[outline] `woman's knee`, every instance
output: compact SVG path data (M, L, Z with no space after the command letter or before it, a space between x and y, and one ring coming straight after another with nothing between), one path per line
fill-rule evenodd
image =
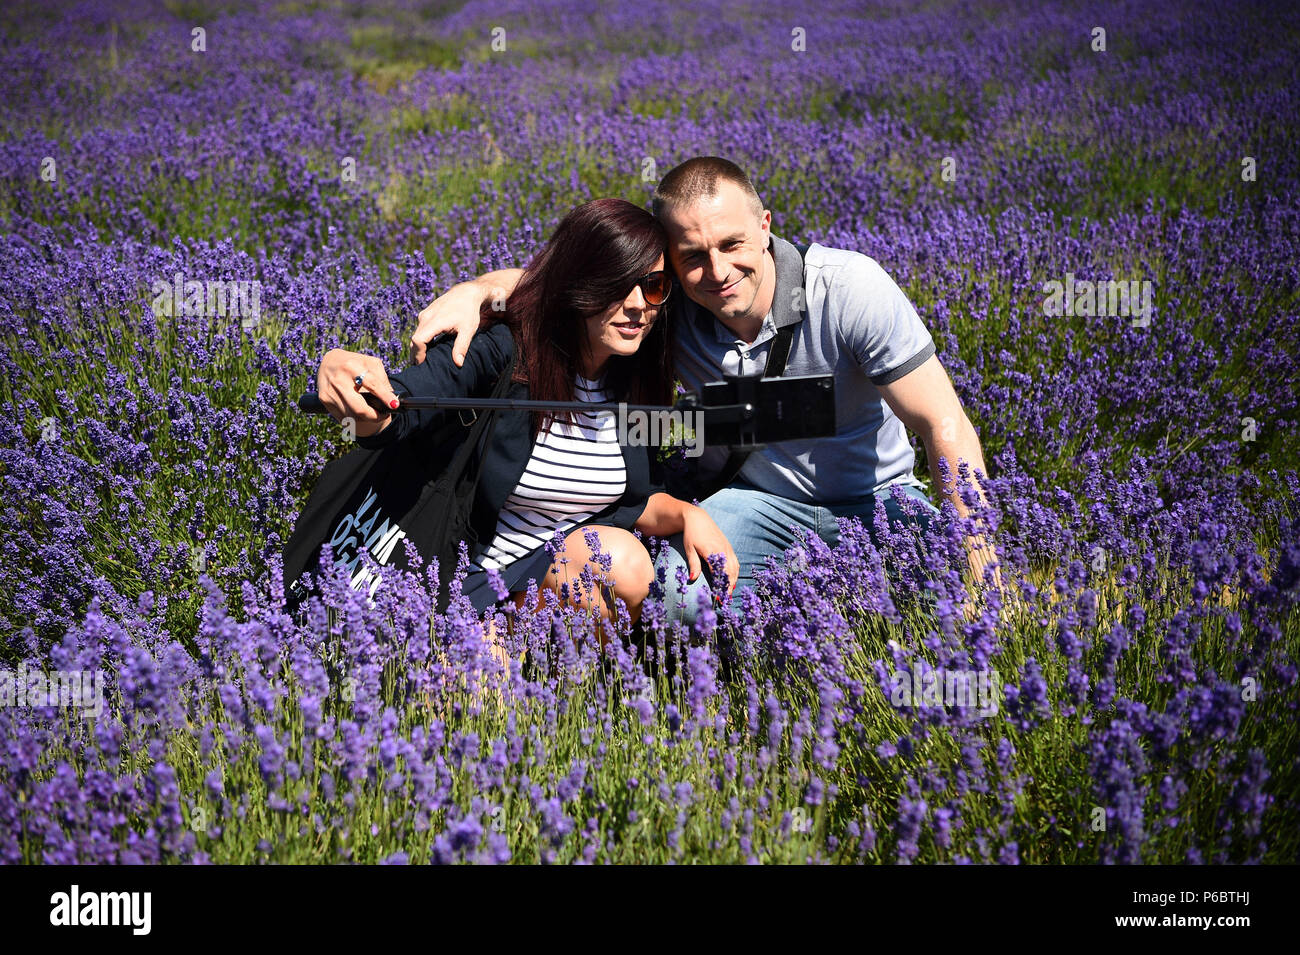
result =
M653 562L644 544L629 532L619 529L611 529L615 532L609 542L612 561L610 576L619 592L639 594L642 599L648 594L649 587L654 575Z
M599 576L612 585L613 589L621 595L647 593L654 573L653 565L647 549L633 534L620 528L601 526L594 528L582 528L572 534L583 537L583 547L587 545L586 533L592 532L596 533L598 555L588 547L587 561L593 565L593 572L600 571Z
M662 573L663 599L667 623L678 622L690 628L697 618L700 606L700 593L708 594L707 603L712 597L707 575L700 573L693 582L689 578L689 565L686 557L683 538L680 533L671 537L661 552L655 570L656 574Z
M627 600L639 600L645 597L654 574L653 564L645 547L633 534L620 528L587 526L573 531L565 538L563 551L557 557L555 583L566 580L572 582L579 580L585 569L590 566L592 575L599 584L612 587L615 593ZM561 564L558 560L559 556L566 558Z

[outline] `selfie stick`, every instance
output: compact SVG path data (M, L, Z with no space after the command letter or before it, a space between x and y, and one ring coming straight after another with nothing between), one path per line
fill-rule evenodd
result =
M399 397L399 411L433 409L462 410L526 410L592 412L597 411L664 413L669 412L704 412L705 432L720 425L731 425L737 429L736 440L726 442L725 446L758 449L765 446L757 440L759 425L769 418L787 421L801 417L802 408L784 408L779 401L773 409L764 408L759 402L759 381L774 383L784 380L779 378L763 379L756 375L742 376L725 375L723 381L714 384L724 386L729 400L724 403L707 404L696 394L688 393L671 406L649 405L606 402L551 402L529 399L507 399L418 396ZM299 410L311 414L329 414L316 392L302 394L298 401ZM834 388L833 375L814 376L821 400L833 402ZM830 429L813 427L801 429L800 438L822 437L834 433L833 425ZM385 413L395 413L371 393L362 393L362 397L376 410Z

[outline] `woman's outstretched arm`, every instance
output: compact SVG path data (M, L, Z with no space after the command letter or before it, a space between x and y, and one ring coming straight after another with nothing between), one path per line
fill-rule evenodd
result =
M513 345L508 327L500 324L475 341L463 368L454 364L446 347L437 347L428 353L428 360L389 376L379 358L341 349L334 349L327 353L318 371L317 391L328 412L337 422L352 416L359 447L376 448L442 420L447 409L418 409L396 416L373 409L362 396L362 391L370 392L391 408L399 395L414 395L448 397L473 395L493 381L506 364ZM364 374L361 391L357 390L354 379L357 374Z

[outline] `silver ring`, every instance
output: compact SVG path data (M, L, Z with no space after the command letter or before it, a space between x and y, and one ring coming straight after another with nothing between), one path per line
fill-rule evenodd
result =
M365 376L365 371L364 373L359 374L354 377L354 382L358 390L362 385L363 379Z

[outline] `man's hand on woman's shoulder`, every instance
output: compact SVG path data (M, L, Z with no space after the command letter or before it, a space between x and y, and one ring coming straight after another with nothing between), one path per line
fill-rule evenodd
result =
M434 300L419 313L419 324L410 341L412 364L424 362L428 343L442 333L456 333L452 349L452 358L457 368L462 366L471 340L477 332L491 325L491 318L481 318L481 307L485 303L499 300L503 309L506 300L523 273L521 269L505 269L485 274L471 281L459 283Z

